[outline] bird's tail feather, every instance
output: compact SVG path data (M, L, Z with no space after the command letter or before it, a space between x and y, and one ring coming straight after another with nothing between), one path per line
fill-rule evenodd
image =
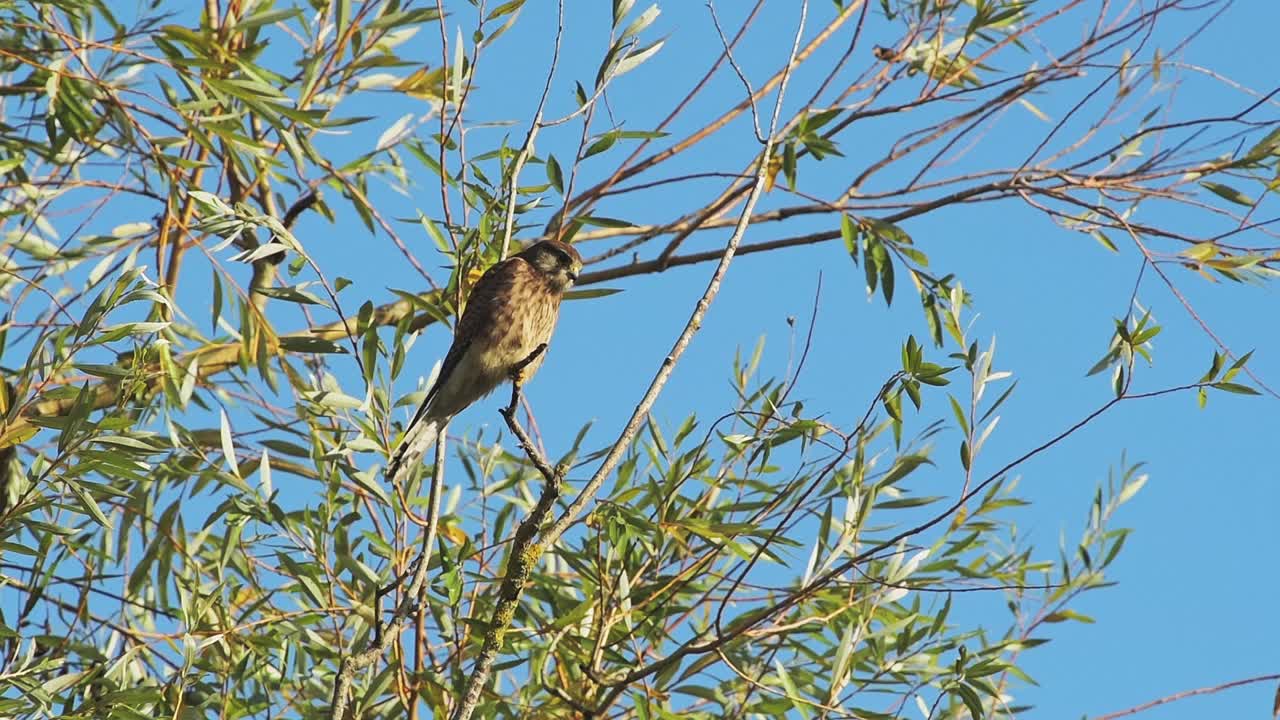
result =
M388 464L385 476L388 482L394 486L403 482L408 474L434 444L445 422L439 418L423 417L410 425Z

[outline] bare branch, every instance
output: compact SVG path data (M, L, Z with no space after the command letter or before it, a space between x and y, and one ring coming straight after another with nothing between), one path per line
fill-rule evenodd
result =
M545 106L558 65L564 24L564 0L557 0L557 25L552 58L542 93L525 139L511 168L505 220L503 230L503 240L499 260L505 259L509 254L511 240L514 226L520 174L533 149L535 139L540 129Z
M747 91L747 101L750 107L756 138L762 145L765 141L760 124L754 92L748 79L733 57L730 43L722 29L715 9L714 0L707 0L706 5L723 48L724 55Z
M1217 685L1179 692L1123 710L1096 716L1093 720L1112 720L1141 713L1159 706L1196 696L1215 694L1229 689L1262 682L1272 682L1280 680L1280 674L1268 674L1229 682Z

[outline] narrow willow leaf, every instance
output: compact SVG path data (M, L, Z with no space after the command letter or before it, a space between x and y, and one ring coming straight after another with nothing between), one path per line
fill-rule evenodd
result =
M564 296L566 300L578 300L605 297L623 292L621 288L592 288L590 289L567 291Z
M647 47L632 53L619 61L614 73L615 77L620 76L634 69L649 59L661 49L666 40L660 40Z
M1117 504L1122 504L1131 499L1141 490L1148 480L1149 476L1146 474L1142 474L1129 483L1125 485L1117 498Z
M1223 184L1207 181L1201 181L1201 185L1220 197L1231 202L1248 207L1252 207L1255 203L1253 199L1233 187Z
M545 168L548 180L551 184L562 196L564 192L564 183L562 170L558 162L553 155L548 155Z
M842 214L840 231L846 250L856 264L858 261L858 230L856 225L852 218L846 214Z
M630 11L634 5L635 0L613 0L612 9L612 26L616 28L621 21Z
M500 18L506 15L514 13L522 8L527 0L509 0L490 11L486 18L487 22Z
M628 25L619 36L619 39L624 41L643 32L659 15L661 11L658 5L655 4L650 6Z
M239 471L228 417L224 409L220 409L220 435L221 449L224 455L224 459L228 467L232 474L239 478Z
M801 716L807 719L811 714L809 703L805 702L798 689L783 663L779 660L775 658L774 663L776 671L788 697L794 707L800 712Z
M408 137L411 132L411 124L414 118L414 113L408 113L403 116L384 131L379 137L375 146L374 152L380 152L398 144Z
M259 479L262 496L264 498L270 498L273 491L271 469L268 450L265 447L262 452L259 464Z
M300 15L301 11L296 8L286 8L288 9L269 10L255 14L237 21L234 26L236 30L245 31L291 19Z

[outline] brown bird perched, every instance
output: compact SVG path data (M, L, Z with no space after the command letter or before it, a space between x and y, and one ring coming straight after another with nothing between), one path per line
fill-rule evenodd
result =
M395 479L403 466L416 464L435 441L439 432L457 413L487 395L518 371L522 383L536 372L546 355L541 351L523 368L519 367L549 341L555 327L563 294L572 286L582 268L581 256L571 245L553 240L540 241L485 271L470 294L438 376L408 427L388 466L386 477Z

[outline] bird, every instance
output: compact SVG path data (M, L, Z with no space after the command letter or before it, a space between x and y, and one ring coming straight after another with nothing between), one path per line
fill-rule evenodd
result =
M406 429L388 464L386 476L394 482L404 469L418 463L450 420L468 406L488 395L509 378L521 385L533 376L547 355L545 351L557 323L562 297L577 279L583 265L580 254L568 243L547 239L535 243L487 269L472 289L437 377Z

